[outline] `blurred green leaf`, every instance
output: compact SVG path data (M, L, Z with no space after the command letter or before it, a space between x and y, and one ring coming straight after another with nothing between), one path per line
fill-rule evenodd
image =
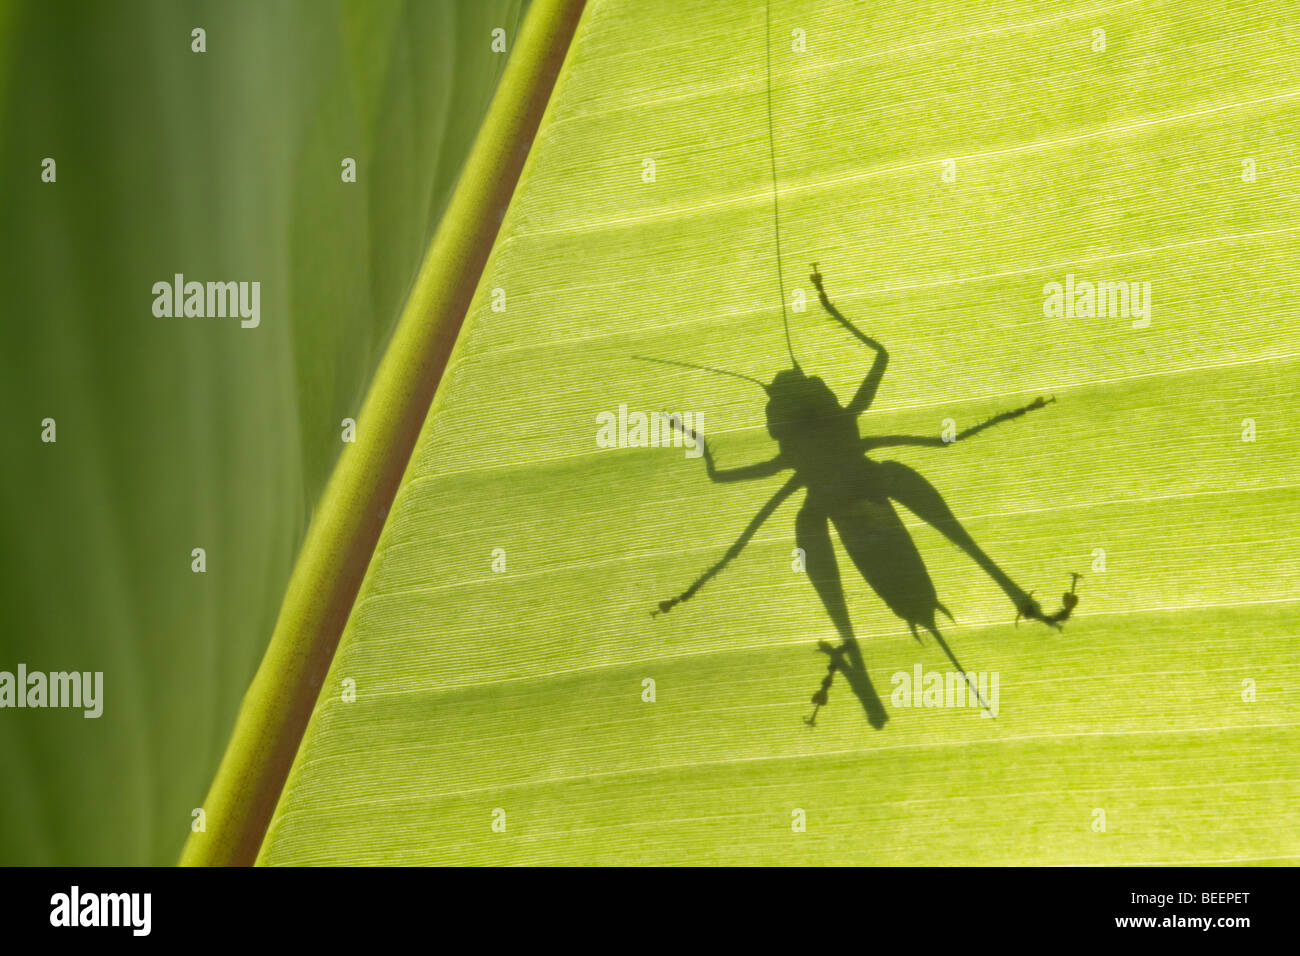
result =
M340 448L340 420L353 417L500 74L503 59L489 50L489 30L518 23L520 0L382 0L177 3L130 0L117 3L0 3L0 281L5 301L0 333L0 453L8 491L0 508L4 568L0 580L0 669L103 670L106 710L97 721L68 710L0 712L0 860L10 864L170 863L174 861L227 742L237 707L267 642L307 519ZM230 319L155 319L150 289L179 271L191 279L260 281L262 325L247 331ZM342 158L358 160L358 183L340 182ZM57 419L57 444L40 443L41 420ZM57 160L57 183L40 182L42 158ZM194 27L206 29L207 53L190 52ZM207 573L189 570L194 547L207 551Z

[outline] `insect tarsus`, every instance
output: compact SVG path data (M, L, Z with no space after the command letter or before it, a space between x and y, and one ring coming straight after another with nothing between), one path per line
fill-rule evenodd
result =
M1037 607L1036 602L1031 602L1020 609L1016 618L1017 626L1022 617L1029 619L1035 619L1054 627L1059 630L1062 624L1069 619L1079 602L1077 591L1078 581L1084 576L1080 573L1072 572L1072 579L1070 589L1061 596L1061 608L1049 615L1044 615Z

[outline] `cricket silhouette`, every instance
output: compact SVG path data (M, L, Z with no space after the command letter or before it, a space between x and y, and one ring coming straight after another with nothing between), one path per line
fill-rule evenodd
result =
M857 418L871 406L890 360L886 348L846 319L829 300L815 262L810 278L827 315L875 352L874 362L846 407L820 377L805 375L794 356L786 317L784 333L792 367L776 373L770 385L745 375L691 363L635 356L639 360L730 376L756 384L767 393L766 428L780 450L772 460L741 467L718 469L706 438L690 430L691 437L702 444L706 473L713 482L725 483L761 479L792 469L793 474L766 502L723 556L677 597L660 602L652 617L689 600L741 552L765 521L799 488L807 492L795 521L795 542L805 555L805 569L841 640L837 647L821 640L818 651L827 655L827 673L812 700L814 711L804 722L814 727L818 710L826 705L836 672L843 674L874 728L881 729L889 717L870 680L851 622L830 533L832 523L857 570L889 609L906 622L919 643L918 627L930 633L959 672L967 674L938 629L937 611L954 620L942 603L920 554L894 506L899 504L941 533L968 556L1004 591L1016 609L1016 623L1023 617L1059 629L1078 603L1076 575L1059 611L1046 615L1031 593L1019 587L967 533L935 487L917 471L897 461L875 461L866 453L882 448L904 446L947 448L994 426L1052 403L1040 397L1028 405L995 415L958 433L954 440L916 435L861 436ZM981 706L988 707L968 675L967 680ZM679 419L671 415L672 427L687 432Z

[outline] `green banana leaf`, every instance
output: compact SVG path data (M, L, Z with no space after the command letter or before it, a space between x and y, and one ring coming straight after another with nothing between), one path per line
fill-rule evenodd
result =
M311 615L334 594L328 557L371 464L396 455L361 413L357 441L335 465L342 417L410 400L393 384L418 363L408 334L457 277L456 226L497 209L467 200L509 146L499 133L526 91L504 69L485 41L493 25L515 37L518 3L313 7L89 8L80 22L34 7L0 5L4 269L4 459L15 488L4 505L6 634L0 664L105 670L112 696L97 722L73 713L0 712L0 856L15 862L171 861L198 808L209 826L189 831L185 862L230 862L231 836L254 810L239 799L269 747L297 748L256 861L264 864L499 863L1281 863L1299 859L1295 606L1300 579L1293 418L1300 347L1294 272L1300 189L1292 116L1300 93L1294 4L1184 0L1041 4L595 1L587 3L534 142L300 742L259 721L295 686L294 656L322 636ZM796 362L845 405L861 394L869 451L805 427L796 473L757 468L721 484L710 473L773 460L793 393L773 378ZM267 278L263 327L253 332L154 319L144 289L177 271L203 278ZM361 198L338 199L340 138L358 142ZM188 52L189 29L209 20L207 59ZM1087 282L1130 297L1088 310ZM512 63L541 56L551 38L538 28ZM452 207L447 192L476 131L479 139ZM40 157L59 155L58 186L40 184ZM537 0L529 21L558 17L565 0ZM43 417L58 418L58 443L39 443ZM189 549L203 545L209 570L192 574Z
M1060 864L1280 862L1300 858L1295 613L1299 576L1295 417L1300 343L1294 264L1300 224L1292 117L1300 97L1294 4L1205 2L1042 4L775 2L734 4L605 0L588 5L493 253L381 537L258 858L261 863L699 863ZM888 718L877 730L850 663L833 669L825 706L809 718L841 636L806 563L827 522L800 489L737 550L729 550L791 472L718 485L681 445L604 447L603 426L636 413L690 413L721 469L767 461L776 454L760 386L789 365L783 311L794 358L848 404L878 354L822 308L809 276L815 261L834 307L889 354L861 434L922 439L871 451L879 475L899 475L895 508L927 571L919 579L893 524L837 523L839 570L851 630ZM922 691L955 668L935 635L893 612L928 582L955 621L938 615L936 629L993 709ZM1082 282L1124 282L1134 299L1087 314ZM1043 616L1076 607L1060 629L1018 617L1033 593ZM1046 403L956 441L945 440L1042 397ZM635 356L706 365L759 381L647 363ZM725 555L729 563L684 601L671 602ZM804 456L812 466L843 460L824 447ZM929 487L962 527L937 519ZM780 185L778 272L772 174Z

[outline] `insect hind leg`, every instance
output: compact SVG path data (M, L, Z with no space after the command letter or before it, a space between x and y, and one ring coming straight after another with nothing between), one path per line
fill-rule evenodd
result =
M924 476L900 462L888 461L879 463L878 471L883 489L890 499L898 503L945 536L949 541L965 553L1003 590L1016 606L1019 616L1047 622L1043 613L1030 593L1019 587L1003 569L985 552L964 528L940 493ZM950 617L946 609L941 609Z
M853 632L830 535L828 519L824 513L805 502L796 519L796 543L805 553L806 570L842 642L837 648L820 641L819 650L828 655L827 673L818 692L811 698L815 708L812 716L804 721L812 726L819 708L825 705L836 671L842 672L862 704L869 723L878 730L888 721L888 715L868 676L858 643Z

